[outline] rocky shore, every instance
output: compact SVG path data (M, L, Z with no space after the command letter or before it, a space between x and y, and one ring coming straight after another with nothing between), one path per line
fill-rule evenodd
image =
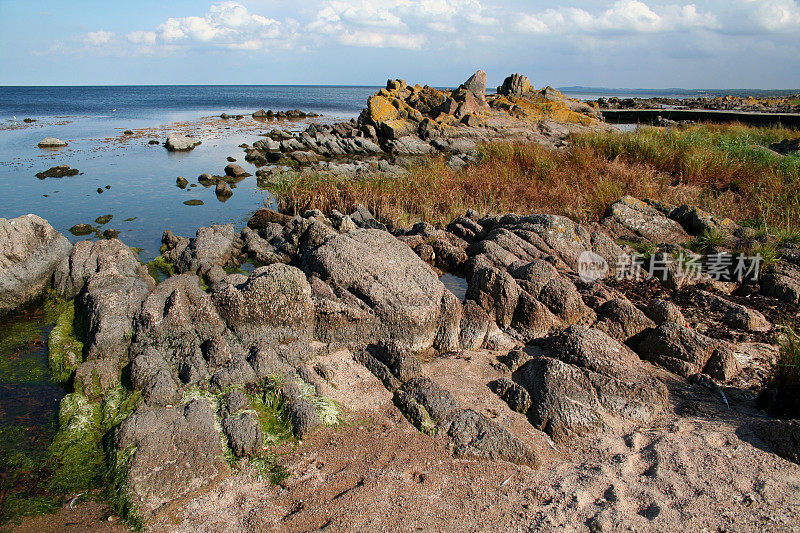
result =
M551 87L535 90L526 76L519 74L510 75L493 95L486 95L486 72L478 71L457 89L450 91L417 85L411 86L405 80L394 79L369 99L366 107L357 119L330 125L313 124L298 134L275 129L266 138L244 147L246 160L261 168L257 177L268 182L274 174L280 175L285 167L308 168L319 171L350 175L372 172L396 173L402 170L398 165L410 158L435 154L444 154L452 167L462 166L475 158L479 143L497 141L531 141L553 146L561 145L568 134L577 131L609 128L596 108L565 96Z
M603 110L610 109L680 109L748 112L767 113L800 113L800 94L781 97L768 97L738 96L684 98L680 99L663 97L645 98L600 98L590 103Z
M58 432L49 450L54 479L72 495L94 490L131 526L157 531L371 529L663 531L677 528L757 531L789 529L800 520L800 411L795 390L774 379L786 325L800 316L800 246L786 242L771 258L751 257L742 252L768 236L691 205L673 205L623 196L595 223L580 224L561 215L467 212L439 228L423 221L397 228L360 205L349 213L312 209L295 216L260 208L241 229L230 223L199 228L193 237L164 232L160 257L146 264L114 233L73 244L36 214L0 221L0 314L12 313L45 297L58 301L60 314L48 342L50 374L69 391L59 405ZM350 175L379 172L395 175L412 158L442 153L453 168L474 161L480 143L513 140L560 146L571 132L608 128L597 109L549 89L535 90L525 76L514 73L490 96L480 70L456 90L445 91L392 79L372 97L357 120L329 125L312 124L298 134L277 130L243 149L263 182L290 168ZM230 157L223 176L200 176L224 200L248 173ZM167 150L192 150L200 140L176 134L168 139ZM73 235L100 234L98 227L72 227Z
M637 282L617 281L618 257L633 252L628 243L646 243L666 259L678 256L691 237L713 227L733 241L752 237L745 228L688 206L669 207L625 197L613 205L601 223L584 227L562 216L466 213L441 230L423 223L389 230L362 207L349 215L312 211L293 217L267 210L257 211L240 232L231 224L201 228L192 239L165 232L162 260L175 274L157 284L132 250L116 239L70 244L43 219L30 215L3 222L0 281L6 313L51 290L70 303L81 329L65 328L51 344L51 364L73 390L61 401L59 444L66 450L64 467L83 453L103 453L112 505L133 524L148 524L180 501L230 476L232 466L262 461L277 436L266 407L274 398L294 437L304 439L356 412L378 408L369 402L386 396L417 430L441 440L453 456L543 469L553 462L553 449L591 435L623 435L642 427L654 427L675 415L675 385L717 393L738 410L753 404L757 391L764 389L777 356L772 322L798 311L800 272L791 251L753 280L720 283L707 274L690 277L671 259L660 278ZM757 434L764 447L797 461L797 424L759 417L751 425L771 424L779 428ZM465 277L466 297L462 302L438 279L443 270ZM581 274L586 254L609 266L608 278L588 279ZM492 415L500 404L520 417L510 427ZM367 376L380 386L354 407ZM259 265L249 273L233 271L247 261ZM362 378L342 382L344 369ZM780 390L767 401L781 405Z

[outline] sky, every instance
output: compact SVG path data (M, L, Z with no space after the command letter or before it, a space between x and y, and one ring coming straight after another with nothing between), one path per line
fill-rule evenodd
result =
M0 0L0 85L229 84L293 84L382 85L389 77L438 86L458 85L477 69L486 69L490 85L497 85L511 72L527 74L534 85L646 88L800 88L800 2L796 0L698 0L694 2L647 0L570 0L563 2L532 0L188 0L119 2L84 0Z

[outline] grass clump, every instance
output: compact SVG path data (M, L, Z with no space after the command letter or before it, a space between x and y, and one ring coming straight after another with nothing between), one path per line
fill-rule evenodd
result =
M698 253L702 253L710 249L724 247L729 244L730 238L721 230L714 228L709 228L700 235L694 238L687 244L687 248Z
M725 125L699 125L666 130L646 127L629 133L591 132L573 135L569 147L557 151L534 143L505 142L481 146L478 162L457 170L451 169L443 158L435 155L409 167L407 177L379 176L341 177L310 172L288 175L270 187L282 211L294 215L312 208L349 213L362 203L387 225L407 227L420 219L441 227L471 208L481 213L520 213L543 212L565 215L581 223L600 220L608 206L626 194L677 205L685 203L738 220L758 220L769 227L795 231L800 229L800 154L782 157L766 148L771 143L796 134L794 130L777 127L751 127L733 124Z

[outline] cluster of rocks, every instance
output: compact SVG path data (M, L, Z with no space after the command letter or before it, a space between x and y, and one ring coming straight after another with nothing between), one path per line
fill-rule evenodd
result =
M622 98L614 97L598 99L592 103L601 109L658 109L667 108L749 112L772 113L800 113L799 95L772 97L736 96L728 95L721 97L671 98L667 97L641 98Z
M461 166L476 156L478 143L495 140L534 140L548 144L560 143L572 131L603 128L602 118L598 110L577 100L570 99L550 87L535 91L527 77L517 74L508 77L496 94L486 95L486 72L478 71L457 89L450 91L419 85L411 86L403 80L388 80L386 87L368 99L367 106L357 119L331 125L312 124L297 135L275 130L264 139L245 147L246 159L260 167L278 163L293 166L315 166L322 170L329 170L343 160L350 166L357 160L368 165L388 157L401 158L439 153L449 155L453 166ZM342 174L358 173L359 168L337 169Z
M686 280L677 275L652 281L660 286L657 298L643 296L610 279L588 279L579 274L585 254L606 262L613 275L617 257L632 250L619 241L651 243L657 253L676 253L691 237L712 227L737 239L745 229L689 206L668 207L627 197L614 204L599 224L584 226L556 215L462 215L442 230L422 222L410 228L390 230L360 206L350 214L314 210L293 217L265 209L256 212L240 232L231 224L200 228L192 239L164 232L162 254L176 274L157 285L134 252L117 239L70 244L45 221L32 215L1 222L0 280L4 313L20 307L51 287L61 298L72 300L83 327L84 352L73 364L75 393L89 405L104 405L119 394L142 395L133 412L112 431L118 490L142 518L227 474L226 453L241 457L260 454L264 436L249 388L268 385L280 394L295 433L300 437L325 423L320 394L324 373L309 371L315 356L344 347L394 394L394 403L416 427L449 440L455 454L537 465L543 458L504 428L423 375L421 357L483 349L496 350L506 376L487 385L515 411L526 414L533 432L540 430L557 442L604 430L652 423L666 412L671 398L661 377L669 372L717 387L743 383L752 376L752 341L772 328L771 320L735 297L742 284L719 284L707 276ZM800 304L800 266L781 261L746 289L755 297L794 306ZM465 300L458 299L438 278L442 270L465 276L467 287ZM701 333L696 322L711 315L742 338L721 338L717 330ZM232 271L246 262L259 265L250 272ZM527 86L517 78L504 91Z
M277 111L260 109L252 114L252 117L258 119L267 119L271 120L276 119L293 119L312 118L319 117L319 114L312 112L305 112L297 109L285 111ZM220 118L227 118L224 114Z

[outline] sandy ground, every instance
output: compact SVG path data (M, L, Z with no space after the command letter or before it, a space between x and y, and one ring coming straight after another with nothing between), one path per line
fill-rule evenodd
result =
M335 375L324 391L348 407L348 420L338 427L322 429L298 444L281 450L280 461L293 475L279 487L258 476L253 468L245 468L212 489L163 514L148 529L155 532L356 531L800 531L800 467L773 454L750 432L749 422L760 417L747 393L728 395L729 408L718 393L662 373L670 389L673 411L652 427L624 428L557 446L487 389L486 382L509 373L492 352L482 351L435 359L423 365L425 374L452 391L460 401L503 424L534 450L543 464L537 469L509 463L453 458L446 440L418 432L391 403L391 394L345 351L319 358ZM95 503L25 522L18 531L121 531L120 525L107 523L108 513Z
M327 356L326 364L335 367L334 386L327 391L348 405L358 407L343 426L320 431L280 458L294 475L281 486L272 486L246 469L152 525L152 531L429 531L800 531L800 467L769 452L747 427L750 420L759 417L749 396L731 397L729 409L717 393L664 375L669 384L674 411L656 426L578 439L558 448L488 390L487 381L506 374L491 352L474 352L426 363L425 373L456 394L459 400L494 418L535 449L544 464L538 470L505 462L453 459L445 440L419 433L399 413L380 384L344 352Z

